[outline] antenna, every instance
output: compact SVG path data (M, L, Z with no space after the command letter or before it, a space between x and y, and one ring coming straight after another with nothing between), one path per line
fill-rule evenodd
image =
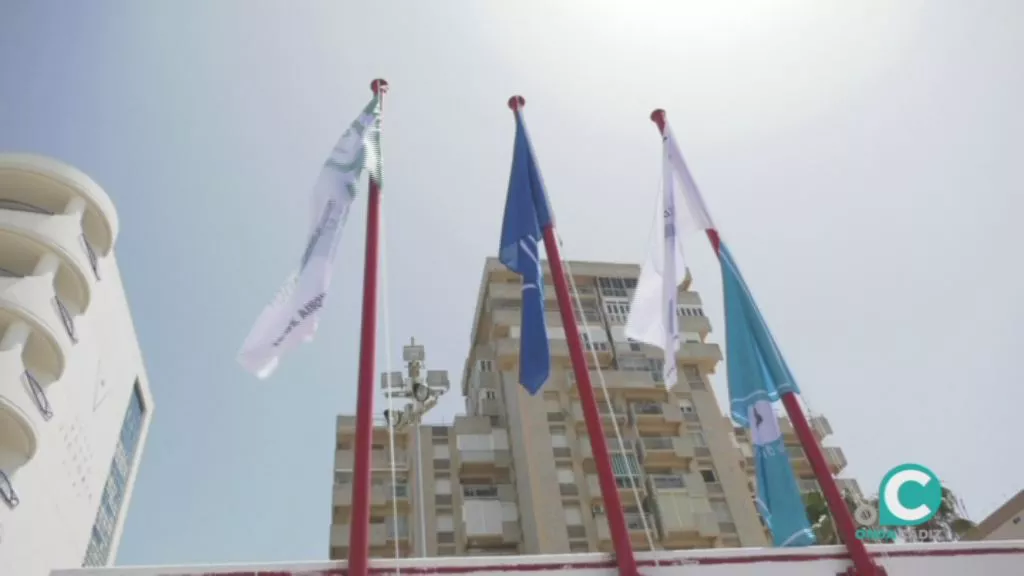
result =
M419 424L426 413L436 405L440 397L450 391L450 381L447 370L425 370L425 352L423 346L416 344L415 338L411 338L410 343L403 348L403 360L407 365L407 373L395 372L381 373L381 387L386 398L405 400L402 410L384 410L384 418L388 425L396 430L400 430L412 425Z
M426 557L426 532L425 507L423 495L421 430L420 425L425 414L437 405L438 399L450 390L450 383L447 370L425 370L425 355L424 346L416 344L415 338L410 338L410 344L403 348L403 359L407 364L407 376L399 372L381 373L381 386L386 398L405 400L404 406L398 411L384 410L385 423L395 431L403 430L410 426L414 426L416 451L415 466L417 478L417 492L419 507L419 530L420 552L422 556Z

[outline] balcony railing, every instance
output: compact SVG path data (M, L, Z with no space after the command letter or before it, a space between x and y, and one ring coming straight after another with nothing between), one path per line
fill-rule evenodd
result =
M5 472L0 471L0 498L11 508L16 507L20 501L9 478Z
M458 452L460 461L464 463L481 463L494 462L496 459L496 450L461 450Z
M678 475L650 475L649 477L654 488L657 489L684 489L686 486L683 477Z
M498 491L496 486L463 486L463 495L464 499L496 499L498 496Z
M80 238L85 252L88 258L91 267L97 280L101 279L98 267L98 257L93 247L83 233Z
M78 340L73 317L69 310L59 297L55 297L54 301L65 329L69 337L73 343L77 343Z
M616 476L615 479L616 484L619 489L627 489L631 490L635 488L640 490L642 487L641 478L638 476Z
M645 525L644 521L646 520L646 525L649 529L654 527L653 518L642 514L633 513L631 514L625 514L625 520L627 529L633 531L641 531L645 529Z
M24 373L26 383L36 405L44 420L49 420L53 415L52 407L46 395L45 391L37 380L27 369Z
M651 450L674 450L675 446L673 438L663 437L643 437L638 440L638 442L644 449Z
M0 210L10 210L47 215L54 215L54 212L28 203L10 199L0 199Z
M639 415L660 415L664 414L664 408L660 403L652 402L634 402L631 406L633 413Z

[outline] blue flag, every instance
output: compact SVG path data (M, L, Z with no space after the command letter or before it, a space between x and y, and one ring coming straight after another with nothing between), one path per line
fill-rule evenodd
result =
M552 223L551 213L543 183L520 112L516 111L516 131L513 159L501 235L499 259L506 267L522 277L522 306L520 356L520 383L532 394L536 394L549 377L551 364L544 305L543 272L539 255L539 245L544 227Z
M750 427L754 453L758 508L772 533L774 545L778 547L808 546L814 544L815 538L808 521L804 504L772 405L783 394L799 390L727 247L722 243L719 248L725 304L727 365L731 416L738 424Z

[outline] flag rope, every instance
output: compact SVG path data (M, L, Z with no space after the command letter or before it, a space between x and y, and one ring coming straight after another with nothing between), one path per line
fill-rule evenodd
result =
M383 201L381 201L379 240L380 248L380 291L381 295L380 306L383 328L383 344L385 355L385 364L388 386L391 387L392 357L392 341L390 335L390 325L388 281L386 229ZM389 420L386 424L388 432L391 486L392 504L394 556L396 560L401 559L399 532L398 494L397 473L395 443L395 426ZM395 414L393 395L387 393L388 414ZM401 575L401 566L396 564L395 573Z
M605 402L612 415L611 421L613 430L619 446L620 453L626 454L625 443L619 427L611 398L595 347L591 345L588 346L596 371ZM640 514L643 530L650 550L654 551L655 547L651 528L647 519L647 514L643 507L635 475L630 471L630 488ZM588 343L592 343L589 337L590 331L586 315L582 313L583 309L582 304L569 261L564 261L565 272L573 300L574 307L579 310L584 332L588 335ZM561 236L556 234L560 247L565 247ZM654 557L655 566L660 566L659 560Z

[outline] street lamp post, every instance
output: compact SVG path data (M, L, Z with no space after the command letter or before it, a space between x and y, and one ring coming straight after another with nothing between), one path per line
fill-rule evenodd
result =
M424 346L416 344L414 337L409 344L403 348L403 359L407 367L406 375L399 371L381 374L381 386L386 398L404 400L405 404L399 411L384 410L384 417L387 425L397 432L410 426L414 427L417 456L415 460L419 524L418 536L420 555L426 557L426 538L425 499L423 494L421 426L423 416L437 404L439 398L449 391L450 383L447 370L425 370L425 359Z

